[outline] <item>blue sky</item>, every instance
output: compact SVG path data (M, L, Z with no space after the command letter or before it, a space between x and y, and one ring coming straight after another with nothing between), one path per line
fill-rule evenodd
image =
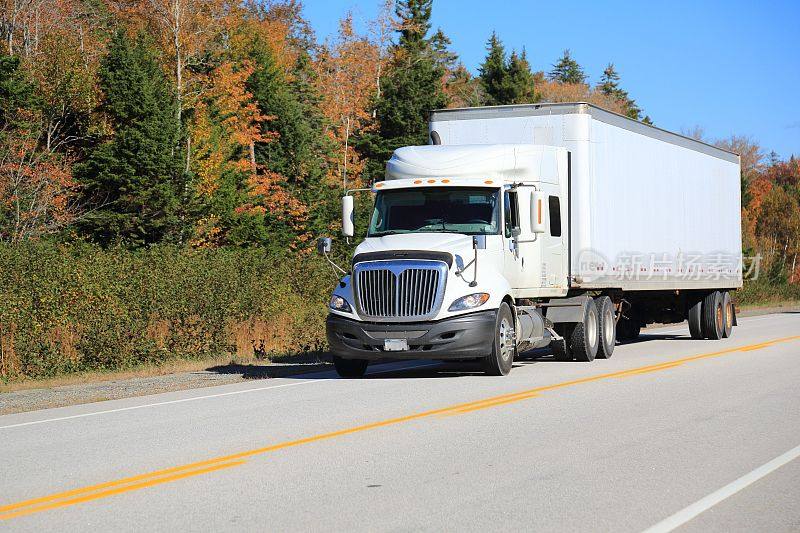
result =
M443 28L463 62L474 74L485 55L485 42L495 29L508 50L525 47L534 70L548 70L567 47L590 76L590 82L596 82L607 62L613 62L622 78L622 85L659 127L675 131L701 126L709 138L727 137L734 134L751 136L768 151L774 150L782 157L800 153L800 107L797 96L800 91L800 1L707 2L695 1L573 1L568 3L515 0L488 2L484 0L434 0L432 25ZM380 0L305 0L304 11L321 40L335 33L339 18L351 9L358 24L375 16Z

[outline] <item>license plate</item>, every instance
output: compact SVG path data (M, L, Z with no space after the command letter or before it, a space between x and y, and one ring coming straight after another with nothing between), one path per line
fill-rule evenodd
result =
M409 349L407 339L384 339L384 347L385 351L404 351Z

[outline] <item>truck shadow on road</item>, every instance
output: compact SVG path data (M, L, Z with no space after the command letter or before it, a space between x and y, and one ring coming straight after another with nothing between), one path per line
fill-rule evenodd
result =
M240 375L242 379L251 380L276 378L309 379L329 379L335 376L330 357L326 354L317 354L313 361L306 358L301 362L291 362L256 364L242 364L234 363L209 367L206 371L228 375ZM475 375L481 375L483 371L479 362L463 361L450 362L446 361L433 362L419 361L408 361L411 365L420 364L409 368L386 369L378 370L383 365L374 365L363 379L434 378L448 378ZM538 363L566 363L556 360L548 347L522 352L515 358L514 367L527 366ZM618 343L617 347L661 340L693 340L686 334L652 334L642 333L637 339Z

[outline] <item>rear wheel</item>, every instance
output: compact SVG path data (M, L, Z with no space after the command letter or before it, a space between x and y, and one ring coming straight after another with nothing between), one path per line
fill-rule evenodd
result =
M703 299L701 298L693 302L690 306L687 313L687 318L689 325L690 334L693 339L703 339L704 337L702 322L702 309Z
M515 322L509 306L504 301L498 310L495 332L495 337L491 352L484 361L484 369L487 374L492 375L506 375L510 372L516 352L516 339L514 327Z
M724 325L723 326L723 337L727 338L731 337L734 318L734 312L733 303L729 292L726 291L722 293Z
M333 356L334 365L338 375L343 378L360 378L364 376L369 363L367 360L353 359L347 359L337 356Z
M723 337L725 320L722 294L718 291L713 291L704 298L702 307L703 323L703 333L706 338L714 340L718 340Z
M611 300L608 296L603 296L595 299L595 305L598 313L599 337L599 342L597 354L598 358L606 359L611 357L614 350L616 339L616 330L614 306Z

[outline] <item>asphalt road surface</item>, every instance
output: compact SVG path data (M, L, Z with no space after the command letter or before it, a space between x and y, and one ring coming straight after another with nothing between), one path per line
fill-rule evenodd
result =
M191 531L222 530L431 530L672 531L800 531L800 313L742 318L731 339L720 341L690 341L686 325L646 331L638 342L617 347L612 359L585 363L555 363L545 352L526 354L507 377L486 377L467 367L420 361L373 366L366 380L339 380L330 373L266 380L25 413L0 417L0 530Z

